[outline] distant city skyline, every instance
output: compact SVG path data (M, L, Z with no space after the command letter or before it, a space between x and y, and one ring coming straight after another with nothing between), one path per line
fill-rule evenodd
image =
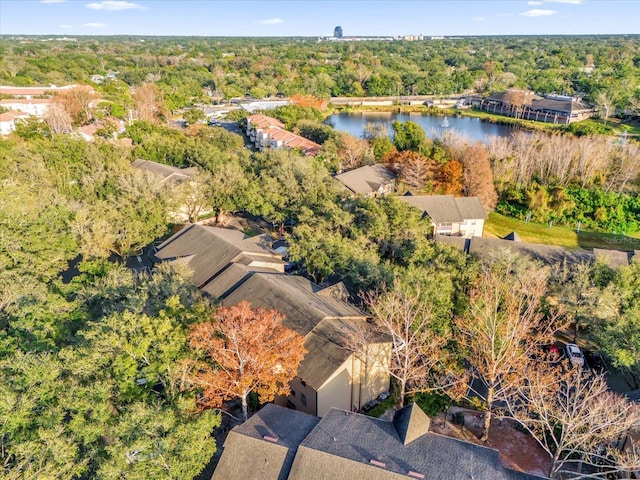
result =
M142 1L107 0L86 1L71 0L0 0L0 35L107 35L284 37L289 36L332 37L336 26L342 26L344 36L399 36L423 34L427 37L433 36L635 34L640 33L640 0L450 0L446 1L434 0L294 0L284 1L256 0Z

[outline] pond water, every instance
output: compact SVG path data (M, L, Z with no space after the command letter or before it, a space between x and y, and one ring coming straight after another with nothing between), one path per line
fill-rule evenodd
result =
M389 132L393 132L391 125L393 121L411 121L421 126L425 131L428 138L440 138L450 133L466 137L471 143L477 141L488 143L491 137L508 137L514 130L514 126L496 124L488 122L484 122L477 118L458 116L437 116L420 113L359 112L361 113L338 113L328 117L325 123L340 131L346 132L361 139L367 124L371 123L387 125Z

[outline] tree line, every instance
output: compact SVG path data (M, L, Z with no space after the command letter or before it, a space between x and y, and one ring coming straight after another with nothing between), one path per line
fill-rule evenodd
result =
M161 90L164 108L171 111L213 98L243 97L247 94L257 98L281 95L311 94L321 98L344 96L448 95L472 91L483 94L514 87L533 90L541 94L580 94L611 112L638 112L639 44L637 35L624 36L500 37L462 38L420 41L318 42L314 39L145 38L143 43L132 37L86 37L72 43L51 41L42 44L37 37L23 38L19 41L6 37L0 39L0 80L4 83L18 85L64 84L74 82L89 83L93 75L117 72L116 77L95 85L104 98L126 108L134 103L127 88L152 84Z

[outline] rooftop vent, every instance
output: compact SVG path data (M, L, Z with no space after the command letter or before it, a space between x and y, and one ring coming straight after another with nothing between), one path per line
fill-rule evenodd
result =
M386 463L380 461L375 459L370 459L370 464L376 466L383 468L386 468Z
M265 435L262 437L262 439L273 443L277 443L279 438L271 436L267 435Z

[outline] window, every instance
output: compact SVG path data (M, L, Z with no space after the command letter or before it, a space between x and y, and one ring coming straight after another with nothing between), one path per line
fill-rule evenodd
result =
M307 399L305 395L306 394L301 394L300 399L301 403L303 406L307 406Z
M436 234L450 235L452 231L452 223L444 222L446 223L441 223L437 225L436 230Z
M289 400L287 400L287 408L291 409L296 410L296 408L295 404L294 404Z
M306 387L306 382L303 380L301 380L301 385L304 387Z
M296 394L295 390L291 388L290 391L290 395L294 397L296 396Z

